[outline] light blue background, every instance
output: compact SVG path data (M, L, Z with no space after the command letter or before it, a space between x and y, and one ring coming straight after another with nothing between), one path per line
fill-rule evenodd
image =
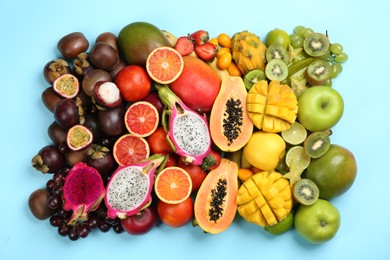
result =
M54 1L10 1L0 0L0 87L1 91L0 108L1 117L0 147L0 259L127 259L142 257L149 259L156 254L157 259L372 259L389 259L389 182L389 106L390 102L389 63L389 6L385 1L342 1L332 0L322 1L256 1L160 1L84 1L80 0ZM42 147L50 143L45 130L54 119L41 102L41 92L49 85L43 80L42 67L50 60L57 57L56 43L60 37L74 31L82 31L92 43L96 36L105 31L117 33L123 26L135 21L148 21L179 36L200 29L207 29L212 37L222 32L230 34L243 30L255 32L263 39L268 31L277 27L291 32L295 26L301 24L320 32L328 32L331 41L342 43L349 57L342 73L334 82L334 87L343 95L345 103L344 115L331 137L333 142L345 146L353 152L358 162L358 176L352 188L344 195L332 201L341 212L342 224L337 236L329 242L321 245L310 245L292 231L282 236L275 237L268 235L259 228L238 218L229 229L218 235L207 235L190 225L177 229L162 225L143 236L116 235L112 230L108 233L93 232L88 238L72 242L57 235L56 230L46 221L41 222L33 218L27 206L27 199L32 191L43 186L50 177L42 175L31 167L30 160Z

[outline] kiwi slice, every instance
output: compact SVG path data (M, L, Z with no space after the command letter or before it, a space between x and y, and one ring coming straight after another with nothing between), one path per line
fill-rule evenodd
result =
M311 180L307 178L303 178L295 183L292 188L293 194L294 199L299 203L303 205L311 205L315 203L319 197L319 189L317 185Z
M265 74L269 80L283 81L284 80L288 77L288 67L286 63L281 60L277 59L272 59L274 60L269 61L266 66L265 69Z
M313 57L318 57L322 56L327 53L330 47L330 43L328 37L325 35L321 33L312 33L308 35L307 36L303 43L303 48L305 52L309 55Z
M266 78L264 71L260 69L252 69L254 70L250 70L244 77L244 84L247 90L250 90L254 84L262 80L265 80Z
M315 60L307 67L306 74L306 79L309 84L313 86L316 86L321 85L327 82L330 78L330 74L331 70L329 62L324 60Z
M274 59L278 59L284 61L287 65L289 62L290 58L288 50L280 44L272 44L267 48L266 55L266 59L268 62Z
M329 149L331 144L329 135L331 134L331 131L325 131L323 132L314 132L309 135L305 140L303 144L303 146L307 154L312 158L318 158L325 154Z

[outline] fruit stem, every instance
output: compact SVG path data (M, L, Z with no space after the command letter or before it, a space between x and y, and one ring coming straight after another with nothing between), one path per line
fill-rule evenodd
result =
M168 86L169 85L159 85L155 84L157 85L155 86L158 91L158 94L163 104L168 107L172 110L173 106L179 101L180 101L179 97L178 97L172 92Z

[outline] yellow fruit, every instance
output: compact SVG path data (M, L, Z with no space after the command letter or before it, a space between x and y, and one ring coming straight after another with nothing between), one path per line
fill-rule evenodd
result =
M262 170L271 170L275 169L279 162L279 161L283 156L286 148L286 144L282 137L275 133L269 133L261 131L258 131L253 133L248 142L243 149L243 155L250 164L255 167Z
M240 168L238 171L238 177L241 181L245 181L251 177L254 173L251 169L245 168Z
M217 38L219 43L219 45L223 46L224 47L231 48L232 44L232 40L230 36L225 33L220 33Z
M236 62L232 61L227 69L228 73L232 76L237 76L241 77L242 75L242 74L238 67L235 63Z
M227 52L218 58L217 65L218 68L224 70L222 69L227 69L230 65L232 61L232 56L230 52Z
M258 173L257 173L243 183L240 187L237 194L237 207L238 212L243 218L249 222L263 227L275 225L286 218L291 211L293 204L293 200L291 188L288 181L279 173L274 171L263 171Z
M212 38L208 41L213 44L214 44L214 45L217 49L219 46L218 39L216 38Z
M230 53L231 52L230 48L224 47L221 48L217 51L216 56L218 59L223 55L226 53Z
M244 75L251 70L256 69L260 69L264 71L266 58L265 55L267 48L264 43L260 39L260 37L253 33L246 31L235 33L232 38L232 55L233 59L239 68L243 75Z
M288 85L282 84L278 81L271 81L269 85L266 80L261 80L253 85L253 87L248 91L247 104L248 114L254 124L257 128L267 132L277 133L289 129L296 119L298 110L298 101L292 89Z

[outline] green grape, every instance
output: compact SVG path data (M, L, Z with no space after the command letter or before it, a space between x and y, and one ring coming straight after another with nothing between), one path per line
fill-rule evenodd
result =
M346 53L342 52L343 53L337 54L335 55L334 60L335 62L340 63L346 62L348 59L348 55Z
M337 43L332 43L330 47L331 52L334 54L341 54L343 51L343 46L341 44Z
M306 28L304 26L300 25L296 26L294 29L294 33L295 33L300 36L303 36L303 34Z
M294 33L289 35L290 39L290 43L293 47L294 48L302 48L304 39L299 35L296 33Z
M309 34L314 33L313 29L310 28L306 28L303 33L303 38L306 38Z
M341 73L342 69L342 65L338 63L335 63L330 66L330 78L333 79L335 78Z
M332 79L329 79L324 83L321 85L324 86L332 87Z

